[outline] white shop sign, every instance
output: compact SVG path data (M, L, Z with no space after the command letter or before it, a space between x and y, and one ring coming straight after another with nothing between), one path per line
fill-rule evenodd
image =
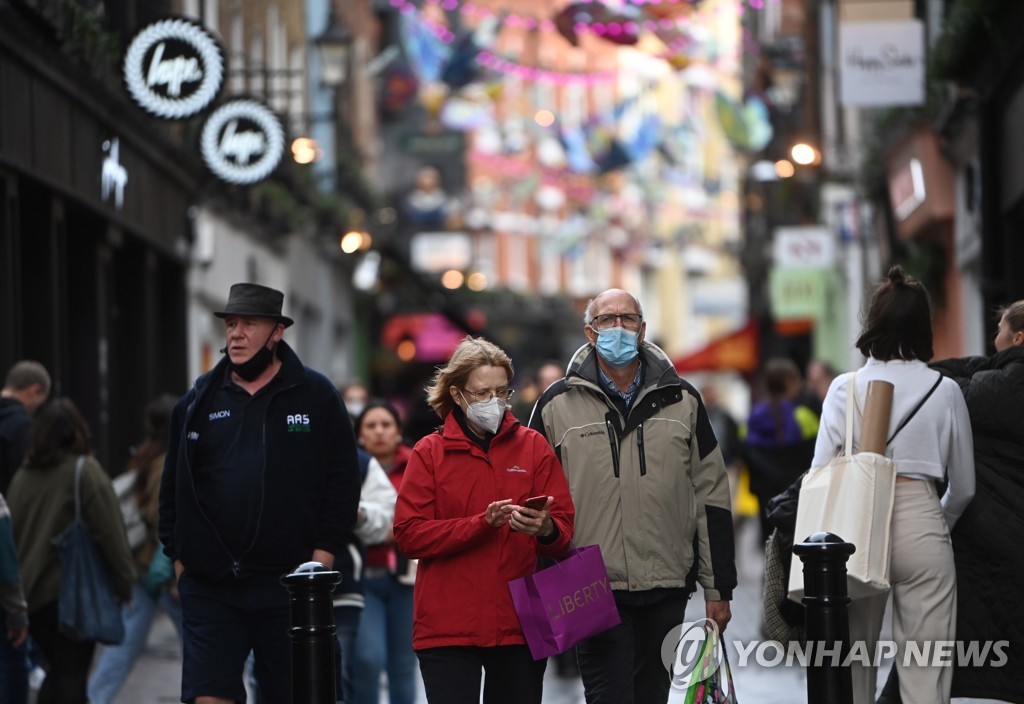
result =
M236 99L223 104L212 113L204 124L200 141L200 149L203 160L214 174L228 183L243 185L254 183L267 177L278 166L284 150L284 132L280 121L270 109L261 103L250 99Z
M202 26L186 18L173 18L155 22L143 28L131 39L123 61L123 79L128 92L143 109L157 117L172 120L188 118L204 110L216 99L224 80L224 61L223 52L217 40Z
M775 230L773 244L773 263L778 267L802 268L809 267L820 268L833 266L836 260L835 238L826 227L806 226L808 227L782 227Z
M841 22L839 35L840 101L844 106L869 107L920 105L925 101L925 49L923 24L918 20L878 22Z

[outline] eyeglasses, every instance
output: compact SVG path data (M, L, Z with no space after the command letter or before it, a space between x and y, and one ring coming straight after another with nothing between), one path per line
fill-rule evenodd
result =
M506 401L510 399L514 393L514 389L499 389L498 391L494 392L489 391L475 392L468 389L463 389L464 392L472 397L477 402L487 402L496 396L500 399Z
M620 320L623 327L630 330L638 330L642 322L642 316L638 314L605 314L594 316L590 322L590 326L594 329L599 331L615 327L617 320Z

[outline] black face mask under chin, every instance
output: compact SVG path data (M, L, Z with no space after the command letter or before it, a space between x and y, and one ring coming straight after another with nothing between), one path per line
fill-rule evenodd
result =
M255 380L271 363L274 357L274 352L265 345L270 341L270 336L268 339L257 353L256 353L248 360L240 364L236 364L228 360L229 370L237 374L245 380L250 382Z

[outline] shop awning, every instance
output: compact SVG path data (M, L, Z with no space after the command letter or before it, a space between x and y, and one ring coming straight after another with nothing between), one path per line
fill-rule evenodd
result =
M742 373L754 372L758 364L758 341L757 326L751 319L744 327L720 337L699 350L673 360L676 370L681 373L699 371L736 371Z

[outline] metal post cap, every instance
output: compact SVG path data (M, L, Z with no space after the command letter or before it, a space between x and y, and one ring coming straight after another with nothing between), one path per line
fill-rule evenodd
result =
M300 565L291 573L280 578L281 583L287 585L293 585L305 582L323 582L335 584L341 581L341 574L332 570L321 563L312 561Z
M854 553L856 549L855 545L847 542L839 536L832 533L823 531L814 533L801 542L794 545L793 552L797 555L809 555L823 552L847 556Z

